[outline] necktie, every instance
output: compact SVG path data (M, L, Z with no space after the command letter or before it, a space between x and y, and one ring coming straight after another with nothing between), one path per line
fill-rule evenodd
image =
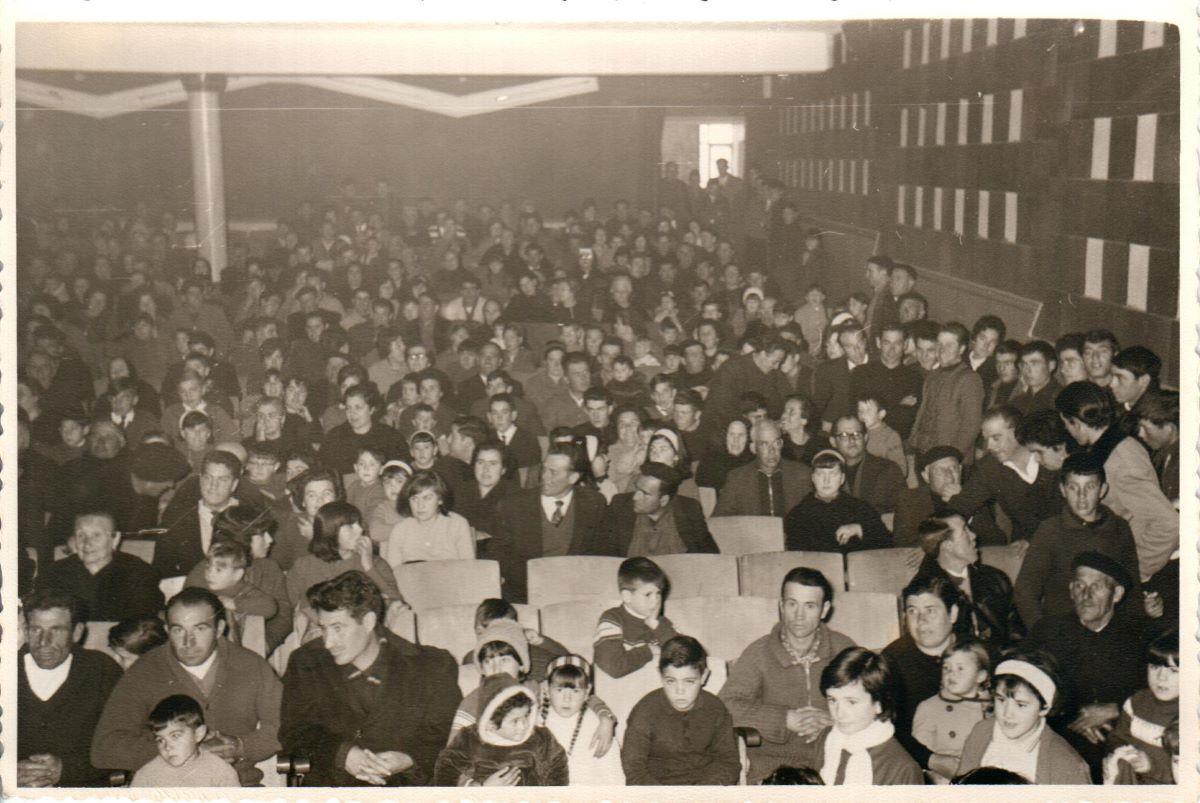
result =
M565 516L564 515L563 508L564 502L561 500L555 500L555 510L551 518L552 525L559 526L562 522Z

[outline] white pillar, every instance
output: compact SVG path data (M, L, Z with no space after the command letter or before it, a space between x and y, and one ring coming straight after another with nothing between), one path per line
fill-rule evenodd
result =
M224 76L199 75L184 78L183 83L188 95L189 122L194 186L195 234L199 254L209 261L212 269L212 280L218 282L226 265L226 228L222 149L220 129L220 100L225 84Z

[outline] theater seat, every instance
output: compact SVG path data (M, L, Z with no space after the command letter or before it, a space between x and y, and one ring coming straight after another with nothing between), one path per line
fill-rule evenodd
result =
M416 618L416 634L419 644L447 649L458 663L475 647L477 639L474 630L475 613L478 605L470 604L425 609ZM519 621L525 628L539 631L539 617L537 609L527 605L516 605Z
M1020 541L1004 546L983 546L979 548L981 563L1002 570L1014 584L1015 583L1020 570L1027 547L1025 543Z
M738 558L739 589L742 596L755 596L779 599L782 580L791 569L802 566L819 570L830 583L836 593L845 589L845 574L843 557L840 553L801 551L784 551L745 555Z
M660 688L662 684L657 664L651 661L631 673L620 678L614 678L599 668L595 668L595 694L607 704L617 718L617 739L622 738L625 725L634 706L646 695ZM727 663L724 659L708 656L709 678L703 689L717 695L728 677Z
M403 564L395 569L397 582L402 596L412 609L418 612L430 608L462 604L476 604L486 598L500 596L500 572L498 561L461 559L429 561Z
M847 555L847 586L850 591L872 591L898 595L904 587L916 574L916 566L909 563L915 550L908 548L887 548L852 552Z
M159 584L159 588L164 597L167 601L183 590L186 580L186 576L178 576L162 579Z
M109 621L90 621L86 623L83 648L103 652L115 658L115 655L108 645L108 637L110 630L118 623Z
M709 654L731 662L736 660L750 643L767 634L778 619L777 599L735 596L731 597L698 597L668 601L664 609L678 633L692 636L699 640Z
M595 597L587 599L566 601L543 606L540 610L541 630L542 634L559 642L573 653L580 655L590 661L593 657L593 644L598 621L601 614L606 610L620 604L619 598L615 593L608 598Z
M461 665L458 668L458 684L461 692L464 697L476 689L480 685L481 679L480 673L477 667L473 664Z
M738 589L738 575L737 558L730 555L706 554L675 554L658 556L652 558L668 576L670 583L669 598L676 599L699 596L736 596Z
M531 559L527 563L528 603L536 607L540 607L566 601L594 598L613 599L618 596L617 575L622 559L617 557L581 555L563 556Z
M119 543L119 551L136 556L148 564L152 564L155 552L155 541L143 539L123 539Z
M703 514L706 519L711 516L717 501L717 489L700 486L698 489L698 496L702 509Z
M784 536L781 518L770 516L724 516L708 519L709 529L722 554L737 556L765 552L775 552L782 551L784 547Z
M265 658L267 653L266 648L265 619L261 616L255 615L247 615L242 623L241 638L241 646L246 648Z
M835 593L832 612L828 624L830 628L847 636L860 646L879 651L901 635L897 595L877 592L850 591Z
M411 642L417 643L416 616L412 609L397 601L390 604L385 614L385 625L389 631Z

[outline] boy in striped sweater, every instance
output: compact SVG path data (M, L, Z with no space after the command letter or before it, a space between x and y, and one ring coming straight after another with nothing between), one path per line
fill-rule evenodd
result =
M634 672L648 663L657 662L661 652L661 645L676 635L673 625L661 612L666 575L656 563L646 557L634 557L624 561L618 569L618 584L622 605L605 611L599 618L594 645L594 664L615 679Z

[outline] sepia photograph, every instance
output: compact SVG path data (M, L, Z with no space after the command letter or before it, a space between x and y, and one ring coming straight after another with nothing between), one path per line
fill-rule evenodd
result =
M673 791L711 799L783 798L769 786L896 786L905 800L933 794L916 786L1053 785L1055 798L1177 800L1196 793L1195 538L1181 551L1181 506L1195 533L1195 82L1195 20L1127 6L1114 18L925 16L919 7L889 7L888 18L730 19L701 4L679 21L542 19L139 19L96 8L6 16L3 112L3 616L3 791L32 800L63 790L281 796L289 786L460 796L557 796L651 798Z

